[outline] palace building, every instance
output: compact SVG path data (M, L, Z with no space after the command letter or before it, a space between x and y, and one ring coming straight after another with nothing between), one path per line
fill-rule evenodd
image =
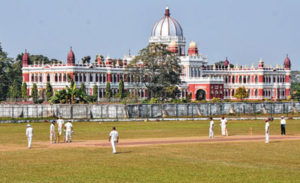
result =
M184 84L180 85L181 97L192 96L192 100L199 100L203 99L210 100L214 98L229 99L236 100L234 95L238 87L244 86L248 92L249 96L248 100L273 99L271 100L286 99L290 94L290 87L291 61L287 55L282 65L277 64L275 67L268 66L260 59L257 66L253 64L250 66L245 65L231 64L226 57L225 61L217 64L208 65L208 58L199 54L197 45L194 41L190 42L186 50L186 42L181 25L175 19L170 16L170 9L166 7L164 15L154 26L148 43L159 43L166 44L171 52L177 54L180 59L183 70L181 77ZM81 64L75 62L75 55L71 47L67 57L67 63L63 64L49 64L37 63L29 64L29 57L26 50L23 59L23 81L27 83L29 96L31 91L33 84L37 84L38 90L42 90L46 88L46 83L50 82L54 90L59 90L64 89L66 85L69 85L68 79L68 75L72 78L78 87L84 82L88 94L93 94L93 89L94 85L98 86L98 99L105 97L105 87L107 82L111 82L111 88L113 94L118 92L118 86L120 79L124 79L125 89L129 93L138 95L139 98L147 98L148 94L147 89L141 85L139 86L134 83L131 75L126 73L126 65L135 57L130 55L126 56L122 59L111 59L109 56L103 59L98 55L95 63L89 63Z

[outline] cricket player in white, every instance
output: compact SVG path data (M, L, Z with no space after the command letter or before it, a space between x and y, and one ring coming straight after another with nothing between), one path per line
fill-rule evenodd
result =
M28 147L30 150L32 141L33 133L33 129L30 124L27 124L26 134L28 142Z
M265 122L265 143L269 143L269 119L266 119Z
M228 122L226 118L225 119L223 115L221 119L221 125L220 123L221 127L221 130L222 136L228 136L227 124Z
M281 121L280 119L281 127L281 135L286 135L286 121L284 117L285 116L281 116Z
M115 154L116 152L116 144L118 143L119 139L118 132L116 131L116 127L113 127L111 133L110 131L109 139L109 143L110 141L112 146L113 152L111 153Z
M53 120L50 126L50 143L52 144L54 140L54 143L56 143L56 139L55 128L55 121Z
M73 127L71 122L70 121L65 124L66 135L65 140L67 144L68 142L68 140L70 144L72 141L72 139L71 139Z
M60 137L62 134L63 127L64 125L64 121L61 116L60 116L58 120L57 120L58 134L58 144L60 141ZM64 141L65 143L65 138Z
M212 117L210 117L210 121L209 134L209 138L213 139L214 137L214 122Z

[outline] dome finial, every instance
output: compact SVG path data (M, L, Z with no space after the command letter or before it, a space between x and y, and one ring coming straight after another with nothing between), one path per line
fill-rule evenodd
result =
M228 58L227 56L226 59L224 62L224 66L227 67L228 67L229 63Z
M169 8L170 7L166 6L165 11L165 16L168 17L170 16L170 13Z
M70 50L72 50L72 46L70 46Z
M25 49L25 53L27 53L27 49Z

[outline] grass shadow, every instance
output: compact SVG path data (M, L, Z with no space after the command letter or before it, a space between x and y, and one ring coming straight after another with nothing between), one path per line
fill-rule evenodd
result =
M116 154L123 154L132 153L132 151L125 151L121 152L117 152Z

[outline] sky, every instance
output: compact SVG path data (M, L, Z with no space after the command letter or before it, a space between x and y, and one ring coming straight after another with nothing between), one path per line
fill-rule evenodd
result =
M27 49L30 54L39 54L65 61L71 45L75 54L77 63L83 57L88 55L95 59L96 54L108 55L113 58L121 58L131 50L131 54L136 55L142 48L146 47L154 24L163 16L166 5L168 5L172 16L181 24L188 45L191 40L196 42L200 53L208 56L209 64L228 58L231 64L248 65L257 64L261 57L267 65L283 64L287 53L291 60L293 70L300 70L300 64L296 64L300 57L300 21L299 0L189 0L114 0L110 1L104 0L53 0L49 1L35 0L1 0L0 17L1 22L0 31L0 40L2 48L7 52L9 56L13 57Z

